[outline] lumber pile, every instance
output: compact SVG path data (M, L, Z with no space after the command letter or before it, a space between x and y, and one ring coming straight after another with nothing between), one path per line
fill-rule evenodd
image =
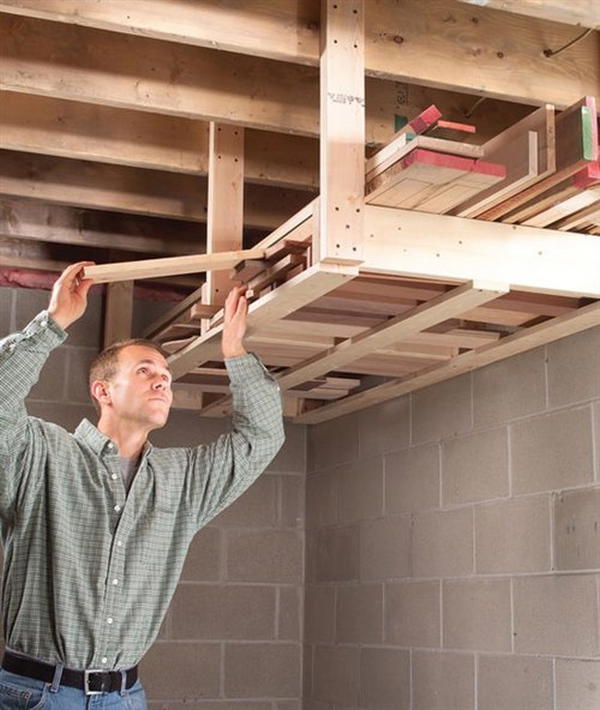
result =
M436 108L432 106L398 132L391 141L366 162L366 203L391 207L402 207L426 212L595 234L600 233L600 175L597 107L595 97L587 96L560 113L551 105L543 106L481 145L473 144L475 126L445 122Z

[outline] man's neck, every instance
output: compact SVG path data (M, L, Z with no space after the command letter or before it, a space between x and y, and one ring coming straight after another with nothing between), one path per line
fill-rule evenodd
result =
M138 428L140 427L132 422L116 421L103 415L98 422L97 427L100 432L111 439L118 447L119 456L126 458L138 458L142 451L147 440L149 430Z

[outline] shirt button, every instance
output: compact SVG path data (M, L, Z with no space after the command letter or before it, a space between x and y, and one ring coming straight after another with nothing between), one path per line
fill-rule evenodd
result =
M119 512L121 509L122 508L118 505L116 505L115 504L114 509L115 512Z
M122 541L118 540L120 541L117 541L117 546L121 547L122 545Z
M108 617L107 619L107 623L110 624L114 623L113 622L113 618L112 617Z
M117 585L118 583L118 579L114 578L116 579L113 579L112 583L113 585Z
M110 441L107 445L107 447L110 451L111 450L114 448L114 444L111 442Z
M111 479L115 480L117 479L117 475L113 473L112 475L111 473Z
M101 660L102 663L105 664L106 664L108 660L107 657L103 657Z

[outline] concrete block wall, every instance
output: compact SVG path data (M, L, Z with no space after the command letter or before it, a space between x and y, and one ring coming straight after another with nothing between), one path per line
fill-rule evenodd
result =
M198 533L191 545L183 574L157 641L144 659L141 672L151 709L158 710L300 710L302 689L302 653L304 536L305 427L287 428L287 442L266 473L237 501ZM29 413L59 423L72 431L84 416L97 421L87 393L87 367L101 345L102 321L102 295L92 293L86 316L71 327L68 341L53 353L28 401ZM167 427L151 437L158 446L186 446L211 440L224 430L224 421L201 419L189 411L173 410ZM22 327L49 302L47 291L0 288L0 332L2 336ZM169 304L140 301L136 303L133 334L137 334Z
M596 328L387 403L309 429L306 511L307 540L304 654L304 710L598 710L600 706L600 328Z

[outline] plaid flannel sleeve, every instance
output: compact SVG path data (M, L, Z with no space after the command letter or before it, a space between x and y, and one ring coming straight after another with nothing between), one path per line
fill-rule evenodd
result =
M218 438L214 443L194 449L187 484L187 498L196 528L200 528L243 493L262 473L282 446L285 438L284 434L281 393L278 385L255 354L247 354L237 358L226 360L233 400L232 430Z
M28 419L24 401L31 389L39 379L40 372L52 350L63 342L68 335L53 320L46 311L42 311L21 331L10 335L0 340L0 433L0 515L7 515L14 505L18 488L23 471L20 465L25 447L37 445L32 439L33 434L28 426Z

